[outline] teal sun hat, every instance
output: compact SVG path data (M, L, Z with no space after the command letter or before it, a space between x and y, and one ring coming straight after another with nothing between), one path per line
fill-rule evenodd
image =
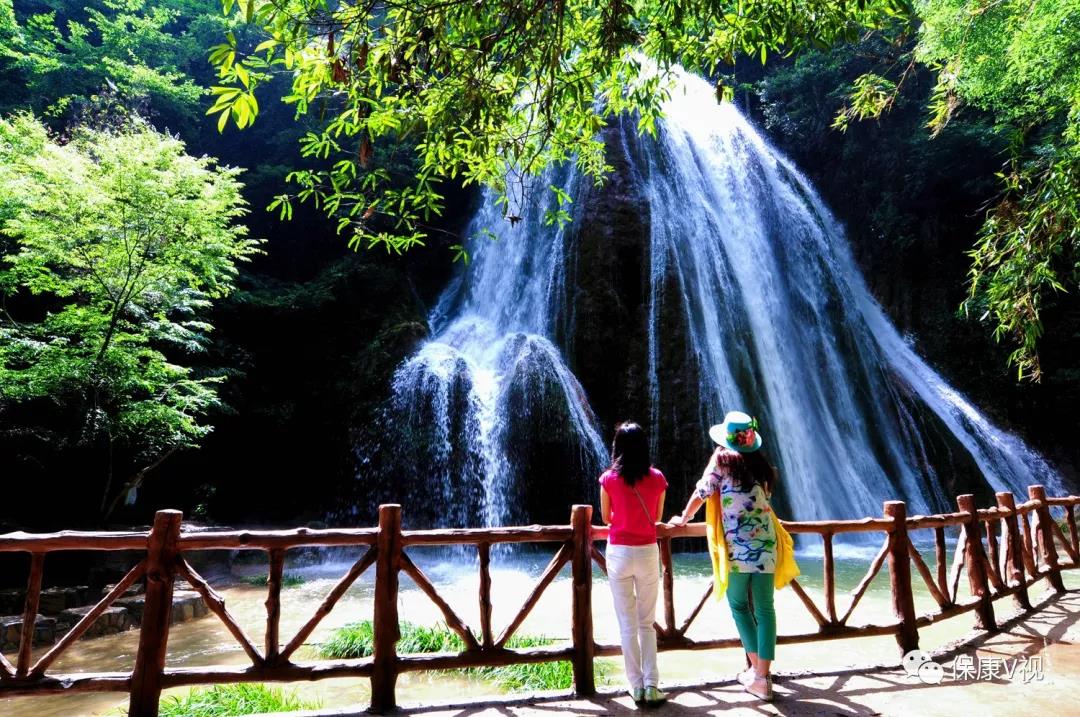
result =
M742 411L732 411L727 413L722 423L710 427L709 436L716 443L737 452L748 453L759 450L762 444L762 438L758 430L758 424L757 419Z

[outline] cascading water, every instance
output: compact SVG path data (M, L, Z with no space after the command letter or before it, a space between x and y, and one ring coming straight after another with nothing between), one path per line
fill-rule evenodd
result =
M596 474L603 460L604 448L583 389L564 362L551 337L564 331L571 314L566 299L568 266L565 250L570 237L558 228L542 241L532 241L525 230L512 232L506 242L477 241L470 268L448 288L430 318L434 337L395 372L390 416L428 449L418 464L425 466L427 490L434 486L441 520L453 524L497 525L529 518L526 481L558 490L562 476L566 494L580 493L583 501L594 497L581 477ZM474 236L502 228L506 221L494 201L487 200L474 218L470 230ZM522 214L522 227L541 226L546 207L526 199L513 210ZM560 178L572 191L577 178L569 174Z
M1019 491L1033 481L1057 485L1054 471L1018 439L997 429L916 355L875 303L854 263L841 230L807 181L766 143L731 104L717 104L712 88L700 79L680 73L655 140L638 137L629 119L614 129L608 147L622 153L647 231L647 308L639 330L647 340L647 402L656 456L664 457L674 412L693 412L701 434L730 408L746 409L760 416L770 457L781 469L788 512L801 519L875 515L886 498L903 498L914 513L948 508L943 471L971 464L990 489ZM605 449L586 394L562 357L574 341L579 234L583 223L605 221L603 215L584 216L581 200L593 189L566 168L536 183L543 197L549 184L560 183L575 199L575 221L564 227L543 224L543 200L523 202L519 226L508 227L501 207L487 197L471 224L473 261L445 291L431 318L433 338L397 370L388 420L398 431L382 450L404 452L407 461L424 467L424 489L438 506L434 520L450 524L494 524L533 518L544 490L567 502L592 500ZM606 366L578 366L578 375L606 371ZM688 379L697 383L693 391L670 389ZM492 232L500 241L478 238Z
M634 162L651 212L651 272L653 293L649 326L652 406L662 405L663 380L656 347L666 339L659 315L665 301L677 301L686 317L691 354L698 357L704 423L717 421L724 407L751 406L778 439L771 449L782 467L790 505L800 519L876 514L884 497L902 497L917 512L947 508L946 495L923 440L920 413L928 409L972 457L991 488L1022 490L1027 484L1051 479L1055 473L1019 440L994 428L962 397L929 368L903 340L871 296L853 260L841 230L808 183L789 163L770 148L732 104L718 105L706 82L684 74L667 104L659 141L641 144L642 156ZM666 294L659 290L671 276L676 290Z

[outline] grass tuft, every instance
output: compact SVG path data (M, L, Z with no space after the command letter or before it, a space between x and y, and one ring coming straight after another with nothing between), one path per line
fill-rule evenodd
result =
M448 652L458 652L464 650L464 643L458 634L443 626L429 627L402 621L400 625L401 637L397 644L397 652L404 654ZM346 625L334 632L330 639L318 646L320 656L327 658L346 659L372 656L374 636L373 625L370 619Z
M264 713L297 711L317 709L321 706L318 702L308 702L300 699L294 693L261 684L233 684L194 689L183 697L168 697L161 701L160 717L230 717Z
M573 683L572 665L567 661L463 669L466 674L493 681L506 691L569 689ZM401 638L397 644L397 651L402 654L449 652L459 652L465 649L464 642L458 634L443 625L433 627L402 622L400 626ZM319 656L331 659L348 659L368 657L372 654L374 634L372 621L366 620L343 626L333 633L329 640L318 645ZM506 643L507 648L523 648L553 645L555 640L546 636L514 635ZM603 663L596 663L598 672L604 673L607 668Z
M502 688L508 691L561 690L570 689L573 685L573 669L570 661L556 661L551 662L520 664L495 667L472 668L471 672L482 678L493 680ZM525 635L514 635L506 643L507 648L517 648L540 647L553 644L554 640L543 636ZM607 668L600 663L594 663L594 671L601 677Z
M305 578L301 575L292 573L287 573L282 576L282 588L296 587L302 585L306 582ZM259 587L265 587L268 582L268 575L257 575L243 576L239 578L240 582L249 585Z
M329 659L353 659L367 657L373 655L374 628L371 620L347 624L333 632L329 640L316 645L319 656ZM404 639L407 623L401 623L402 638ZM405 651L399 647L399 652Z

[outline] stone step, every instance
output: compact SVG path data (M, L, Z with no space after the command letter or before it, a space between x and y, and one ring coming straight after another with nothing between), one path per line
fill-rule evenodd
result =
M133 624L129 610L124 607L113 605L104 611L85 634L82 638L95 637L120 633L131 628ZM92 610L94 606L84 606L65 610L57 618L57 628L63 632L67 631Z
M76 586L74 587L53 587L42 590L39 599L39 612L45 615L58 615L68 609L85 605L92 600L88 586Z
M20 614L24 607L25 593L25 589L10 589L0 590L0 615L13 615Z
M120 597L129 597L141 595L145 592L145 587L143 583L137 582L129 587ZM100 592L100 597L103 598L115 588L116 584L112 583L104 586Z
M11 652L17 650L21 639L23 624L23 617L19 616L12 616L0 617L0 652ZM37 614L35 622L33 640L33 645L40 645L53 644L57 637L57 618Z
M202 617L209 614L209 609L202 597L194 590L174 590L171 617L171 623L176 624ZM140 595L118 599L113 605L128 609L133 625L141 625L145 606L145 595Z
M196 591L180 591L174 593L171 623L175 624L192 620L203 617L209 614L210 610L203 598Z
M42 615L55 616L67 609L88 604L96 600L88 586L72 586L70 587L54 587L43 589L40 594L38 610ZM25 589L9 589L0 591L0 615L13 615L20 614L24 607L25 595Z

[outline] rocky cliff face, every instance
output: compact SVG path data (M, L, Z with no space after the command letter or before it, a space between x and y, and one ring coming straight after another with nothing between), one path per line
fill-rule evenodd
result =
M574 312L571 335L565 338L564 347L571 368L583 383L603 428L609 435L615 422L632 419L644 422L648 416L648 338L646 328L647 315L649 226L648 207L634 185L631 166L617 135L609 131L606 142L614 171L602 186L593 186L587 192L573 221L578 269L574 275L571 305Z
M616 424L629 419L640 423L655 435L664 437L652 459L669 478L671 495L684 495L700 474L711 450L699 405L697 365L684 342L668 340L655 347L663 372L664 389L660 406L650 406L648 315L650 296L650 222L648 202L641 196L629 156L640 153L623 143L641 141L632 133L622 134L612 129L605 135L612 172L603 184L588 189L575 217L574 240L578 268L573 284L574 319L572 333L565 339L565 351L572 370L580 380L595 411L605 440L610 439ZM673 336L686 336L686 316L671 277L664 277L657 283L660 319Z

